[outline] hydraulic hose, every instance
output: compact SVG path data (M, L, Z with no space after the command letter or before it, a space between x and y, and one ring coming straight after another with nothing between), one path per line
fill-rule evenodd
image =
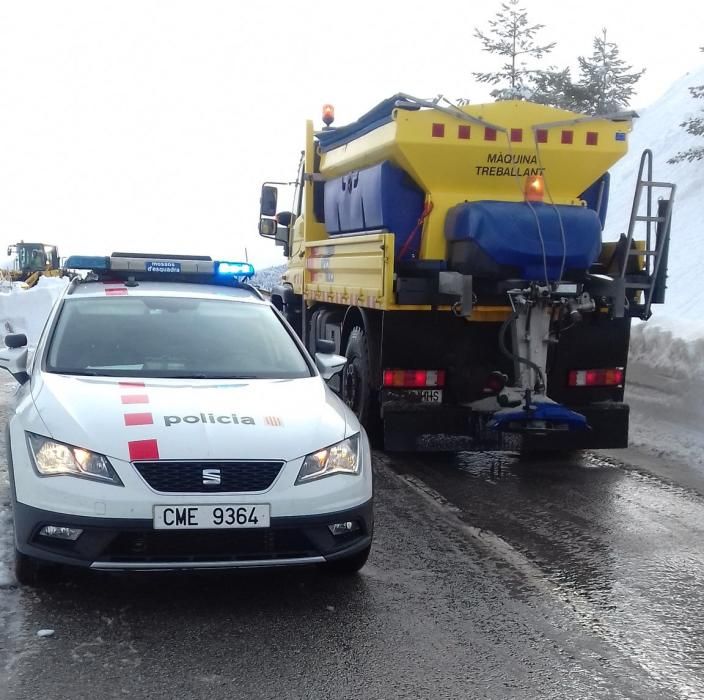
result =
M520 314L513 312L502 324L499 334L499 345L501 353L507 358L515 362L521 363L529 367L535 371L538 377L542 387L545 387L545 378L542 370L537 364L526 358L517 355L510 351L506 343L506 333L510 325L518 319Z

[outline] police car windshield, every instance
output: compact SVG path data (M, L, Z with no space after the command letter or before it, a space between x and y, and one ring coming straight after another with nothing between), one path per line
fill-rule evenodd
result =
M95 376L201 378L260 378L265 379L310 377L313 372L290 334L271 308L266 305L226 300L171 297L134 296L130 297L78 297L64 301L52 334L45 365L46 372Z

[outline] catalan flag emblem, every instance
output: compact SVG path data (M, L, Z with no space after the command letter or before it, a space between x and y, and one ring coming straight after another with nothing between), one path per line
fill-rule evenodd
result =
M273 427L281 427L283 424L282 420L276 416L265 416L264 419L266 425Z

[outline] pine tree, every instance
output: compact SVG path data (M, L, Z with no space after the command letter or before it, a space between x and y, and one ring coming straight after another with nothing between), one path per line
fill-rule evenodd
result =
M582 86L572 81L571 73L569 67L559 71L555 66L551 67L533 76L531 101L567 110L580 112L586 99L586 91Z
M474 77L480 82L498 86L491 94L498 99L519 99L531 95L530 85L531 81L541 71L529 67L527 59L540 59L554 48L555 42L539 45L535 40L536 34L545 26L541 24L529 24L526 10L519 6L519 0L508 0L489 22L489 29L485 32L475 28L474 34L481 42L483 51L505 57L506 61L497 72L473 72Z
M579 57L580 78L578 83L581 94L577 111L593 114L606 114L619 111L628 106L635 91L635 87L645 70L630 72L632 67L619 57L619 49L615 43L607 41L607 31L604 27L601 36L595 37L593 55L589 58Z
M704 123L703 108L698 116L691 117L679 125L689 133L696 136L704 136ZM677 163L685 160L690 162L704 159L704 146L699 146L690 148L677 154L668 161L670 163ZM691 86L689 90L693 97L700 99L704 99L704 85ZM704 51L704 46L700 50Z

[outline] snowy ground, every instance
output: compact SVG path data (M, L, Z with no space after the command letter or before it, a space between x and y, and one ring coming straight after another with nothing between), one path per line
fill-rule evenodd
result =
M12 534L9 488L9 482L6 469L7 461L5 457L5 440L0 438L0 596L4 587L14 584L14 577L11 573L11 564L13 557ZM0 376L0 426L4 429L7 419L12 396L17 386L4 372Z

